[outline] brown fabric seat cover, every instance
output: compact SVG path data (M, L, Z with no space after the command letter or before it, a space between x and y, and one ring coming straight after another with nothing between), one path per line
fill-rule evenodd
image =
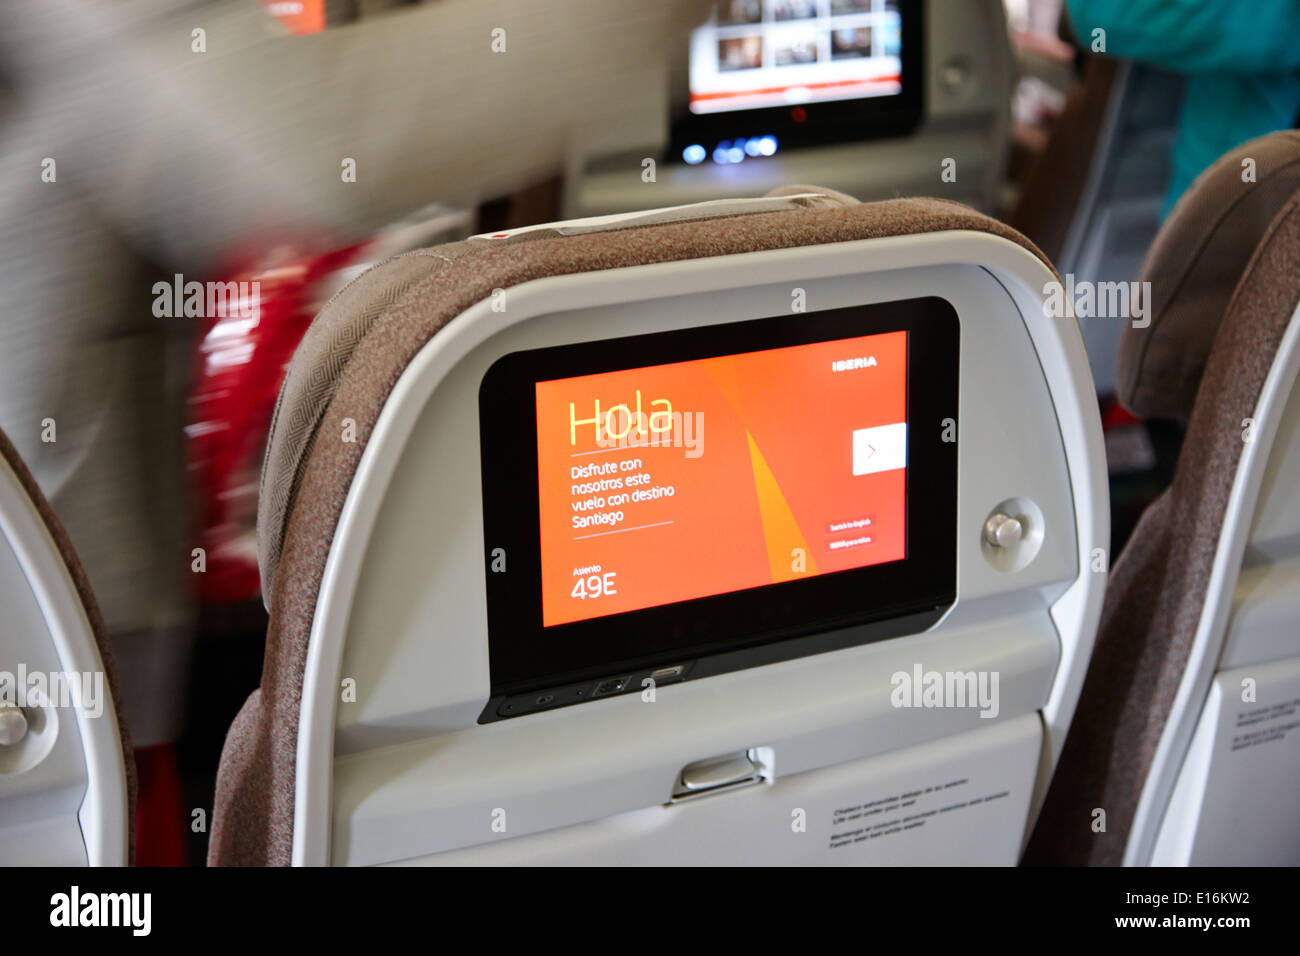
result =
M1284 131L1249 141L1221 158L1197 178L1159 232L1143 264L1141 279L1151 283L1153 301L1149 328L1125 327L1117 362L1117 390L1124 405L1142 417L1188 421L1210 353L1231 299L1262 236L1286 201L1300 189L1300 131Z

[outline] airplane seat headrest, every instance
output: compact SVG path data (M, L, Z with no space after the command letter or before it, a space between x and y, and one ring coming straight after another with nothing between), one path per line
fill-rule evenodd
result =
M510 279L497 282L501 287L549 275L808 244L952 229L975 229L995 233L1025 246L1046 263L1045 257L1021 234L956 202L939 199L890 200L865 206L851 196L823 187L790 185L776 188L760 200L723 200L679 208L673 215L631 220L612 229L578 231L564 223L518 230L505 239L476 238L404 254L371 268L334 296L309 328L291 362L274 412L261 477L257 520L259 561L264 602L270 608L289 517L319 427L345 367L355 361L361 341L374 333L374 345L365 349L361 362L375 362L373 373L384 378L385 395L422 341L389 341L395 323L386 318L399 311L408 317L426 309L421 295L455 282L457 310L440 312L442 323L473 303L472 294L490 295L494 285L483 289L476 278L509 259ZM819 220L808 219L808 238L793 230L789 238L771 228L773 215L797 211L816 213ZM665 229L677 245L652 254L645 248L647 226ZM374 357L378 348L399 349L406 360L382 369ZM565 239L565 246L540 247L525 255L511 249L522 242L530 246L541 240ZM744 217L745 227L718 231L715 239L705 224ZM590 260L565 262L577 239ZM839 218L852 211L853 223Z
M1141 270L1140 280L1151 283L1150 326L1124 329L1117 361L1117 387L1122 404L1141 417L1171 419L1188 422L1211 350L1244 272L1279 210L1300 188L1300 130L1273 133L1246 143L1227 153L1200 175L1182 197L1156 237Z
M374 266L335 295L316 318L291 362L274 416L262 473L258 520L259 554L263 591L270 613L262 686L249 697L229 731L219 773L209 861L216 864L289 865L294 833L296 754L303 684L314 617L331 544L372 431L402 374L435 334L495 293L536 280L650 265L882 238L941 233L990 235L1024 248L1054 274L1050 262L1019 232L956 201L926 198L860 203L845 195L814 187L788 186L758 199L721 201L636 214L611 223L600 219L547 224L411 252ZM339 441L339 429L349 429L354 437Z

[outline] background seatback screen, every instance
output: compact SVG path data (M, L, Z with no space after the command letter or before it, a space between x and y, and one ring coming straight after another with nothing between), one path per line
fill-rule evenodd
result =
M902 91L902 21L898 0L721 0L715 18L692 34L690 62L690 111L697 114L793 105L805 103L896 95Z
M541 559L542 624L546 627L900 560L906 558L907 378L908 332L901 331L535 382L538 513Z

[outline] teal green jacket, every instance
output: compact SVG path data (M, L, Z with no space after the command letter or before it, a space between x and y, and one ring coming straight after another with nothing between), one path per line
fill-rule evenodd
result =
M1300 0L1067 0L1073 24L1084 49L1094 49L1094 29L1104 29L1106 54L1146 62L1188 77L1173 157L1173 174L1164 209L1166 215L1196 176L1222 155L1246 141L1276 130L1294 127L1300 108Z

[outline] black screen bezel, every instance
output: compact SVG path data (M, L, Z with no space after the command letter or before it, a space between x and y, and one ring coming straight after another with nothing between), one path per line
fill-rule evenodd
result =
M960 327L956 312L945 298L927 297L516 352L501 357L485 373L479 389L480 445L491 688L494 698L638 667L732 652L823 631L934 610L954 603L956 582L957 420ZM896 561L553 626L542 627L535 382L862 336L902 330L908 332L907 408L906 557ZM492 570L498 549L504 549L505 572ZM864 587L886 597L864 603Z
M682 152L688 145L699 144L710 150L720 141L767 135L776 136L781 150L908 135L918 127L924 111L925 60L924 5L922 0L903 0L900 4L901 26L901 90L898 94L697 114L689 110L689 96L672 123L668 161L683 164Z

